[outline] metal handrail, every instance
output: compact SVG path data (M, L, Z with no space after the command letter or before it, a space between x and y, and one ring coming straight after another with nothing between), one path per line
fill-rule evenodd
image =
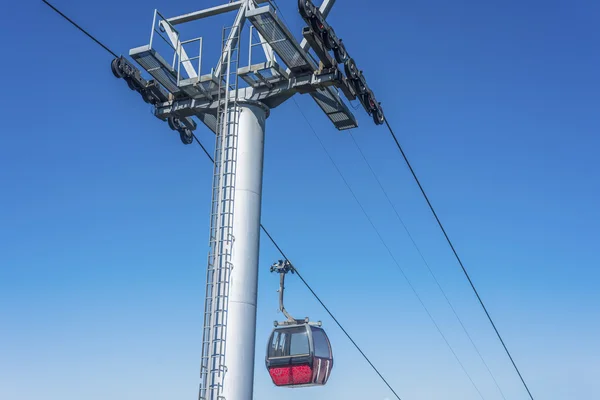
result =
M160 38L175 52L171 66L172 69L174 70L178 54L177 48L179 47L179 40L180 34L178 30L155 8L153 18L151 34L149 47L152 48L154 41L155 32ZM172 44L170 40L164 37L161 32L164 32L164 30L160 31L157 28L157 16L163 19L158 22L158 26L163 26L161 25L164 21L170 27L172 31L176 33L178 46L176 47Z
M150 48L152 48L152 46L154 38L154 33L156 32L169 45L173 50L177 50L173 45L173 44L166 40L156 28L156 24L157 16L161 17L162 19L159 23L164 21L164 22L168 24L171 29L176 33L179 39L180 34L178 30L156 9L155 8L154 13L150 41Z
M175 52L180 55L179 60L177 74L178 74L177 85L179 86L181 79L181 64L184 62L190 62L196 60L198 60L197 78L197 82L199 82L201 77L202 57L203 41L203 37L199 37L197 38L191 39L184 41L178 41L178 50ZM184 45L192 43L197 41L199 42L199 51L198 56L190 57L183 59L181 57L181 53Z

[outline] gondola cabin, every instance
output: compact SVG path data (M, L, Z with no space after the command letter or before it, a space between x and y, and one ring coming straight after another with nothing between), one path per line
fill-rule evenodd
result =
M333 356L329 340L325 332L322 328L307 323L276 327L273 331L268 344L266 360L266 366L273 382L276 386L295 387L316 386L325 385L330 375L333 365Z

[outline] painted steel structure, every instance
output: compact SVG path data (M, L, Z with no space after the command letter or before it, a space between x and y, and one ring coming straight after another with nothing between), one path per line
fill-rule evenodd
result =
M253 391L258 265L265 127L270 111L297 93L310 95L338 130L357 128L356 119L339 95L338 88L349 101L358 98L377 125L383 122L383 112L354 61L325 19L336 0L325 0L318 9L310 0L300 0L298 4L301 16L308 25L302 32L302 41L297 40L280 18L274 6L266 0L236 0L229 3L167 19L155 10L149 44L131 49L129 56L154 79L146 80L132 62L123 57L114 59L111 66L114 76L124 79L132 90L139 92L144 100L155 106L155 116L167 122L171 129L178 132L184 145L192 143L198 119L216 135L210 226L210 250L208 259L201 362L200 400L251 400ZM222 32L221 54L214 68L203 74L205 37L182 38L178 29L179 25L236 11L234 23ZM257 48L261 48L261 63L251 63ZM249 64L241 66L242 54L247 48ZM168 55L158 50L160 46L167 49ZM250 31L243 31L248 23ZM248 43L241 46L245 37Z

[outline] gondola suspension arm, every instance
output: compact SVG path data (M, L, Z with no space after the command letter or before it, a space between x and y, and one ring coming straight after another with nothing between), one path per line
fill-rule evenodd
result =
M292 265L288 260L280 260L273 264L270 269L270 272L274 272L279 273L280 277L279 298L279 309L284 315L287 319L286 321L282 322L275 321L273 325L277 326L292 325L308 323L312 325L321 326L321 322L314 323L310 322L308 317L302 320L299 320L292 317L285 308L284 303L285 277L287 273L295 273L294 267Z

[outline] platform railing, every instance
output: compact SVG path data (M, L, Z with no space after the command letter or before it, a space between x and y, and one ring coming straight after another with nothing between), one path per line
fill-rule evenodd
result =
M191 64L193 61L197 60L197 78L196 82L199 82L201 77L202 59L203 44L203 40L202 36L197 38L184 41L178 41L178 49L176 50L176 54L180 54L179 59L177 71L177 84L179 87L181 80L181 68L182 64L187 62ZM184 50L184 46L195 42L199 42L199 49L198 56L184 58L180 57Z
M171 66L174 71L175 69L175 65L179 52L178 50L180 42L179 37L180 35L178 30L155 8L154 13L152 27L150 39L149 48L153 49L154 39L156 34L174 51L173 58ZM176 41L178 45L174 46L169 37L165 37L166 31L163 24L167 24L172 31L178 36ZM158 17L162 19L157 22Z

